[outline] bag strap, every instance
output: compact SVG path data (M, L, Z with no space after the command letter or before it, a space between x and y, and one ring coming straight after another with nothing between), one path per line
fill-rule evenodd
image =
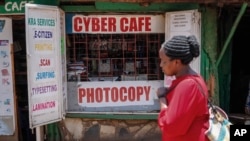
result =
M208 108L208 110L210 110L209 108L211 108L212 111L211 112L213 113L217 120L218 121L224 124L224 121L225 119L228 120L228 116L227 115L220 107L216 106L214 106L207 96L205 94L203 89L202 88L201 84L194 78L192 79L195 80L197 85L198 85L200 91L207 100L209 105ZM227 121L229 124L229 125L233 124L231 122ZM224 118L222 115L223 112Z
M207 100L207 101L209 105L209 107L211 107L213 112L217 114L217 110L216 109L210 100L205 94L203 89L200 83L194 78L192 78L196 83L200 91Z

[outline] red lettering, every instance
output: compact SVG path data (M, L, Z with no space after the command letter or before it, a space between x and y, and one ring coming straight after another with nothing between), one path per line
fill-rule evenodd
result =
M103 98L102 88L97 88L95 92L96 93L95 96L96 102L100 102L98 103L102 102Z
M144 96L146 101L149 101L150 97L149 95L150 93L150 86L139 86L135 87L131 86L132 87L123 87L119 88L117 87L113 87L111 88L107 87L101 88L103 87L93 88L89 88L83 89L85 88L79 88L78 91L78 102L80 103L84 103L85 101L86 98L86 103L91 103L98 102L96 103L109 102L126 102L131 101L129 102L137 101L141 101Z
M94 101L94 88L87 88L87 103L95 102Z
M140 101L140 97L143 93L143 87L137 87L136 91L137 89L137 101Z
M139 27L138 31L142 31L142 27L145 26L144 19L144 17L139 17L138 20L138 29Z
M50 108L54 108L56 104L55 101L49 101L51 102L47 102L35 104L32 106L32 110L34 111L46 109Z
M148 86L149 87L144 86L144 90L146 97L147 102L149 100L150 88L152 87Z
M50 66L50 59L40 59L40 63L39 66Z
M125 102L127 100L127 96L124 96L124 93L127 93L127 91L126 87L121 87L120 90L120 100L121 102Z
M107 31L107 18L103 17L105 18L101 18L101 30L102 32Z
M107 31L116 31L116 18L110 17L112 18L109 18L108 23L109 21L108 27L109 25L108 29L110 29Z
M117 102L118 100L118 96L119 98L118 93L118 88L115 88L115 87L111 89L111 98L113 102Z
M74 17L73 22L74 23L73 27L75 32L85 32L83 31L90 32L114 32L117 30L116 19L118 18L114 17L88 17L84 16L86 17ZM148 17L121 17L120 22L120 28L121 32L136 32L145 31L149 32L152 30L151 27L151 18L150 16Z
M89 31L90 22L90 18L84 17L83 18L83 22L85 27L85 31Z
M145 31L151 31L151 17L145 17Z
M120 23L120 27L122 32L127 32L128 30L128 19L126 18L121 18Z
M129 87L128 90L128 100L131 101L135 101L135 88L133 87Z
M120 27L122 32L134 32L132 31L136 32L145 30L146 31L151 31L151 17L133 17L129 19L127 18L121 18L120 23Z
M110 88L103 88L105 94L105 98L106 102L109 102L109 94Z
M92 31L95 32L100 31L100 22L99 18L92 18Z
M137 26L136 18L131 18L130 22L130 26L129 31L138 31Z
M79 88L78 91L79 95L78 93L78 103L82 103L83 101L82 100L84 96L85 98L85 89L81 88Z
M82 19L79 17L75 17L77 18L74 18L73 22L74 20L73 24L74 22L74 26L72 27L74 27L74 31L79 32L83 29L81 28L83 28L81 24L82 24Z

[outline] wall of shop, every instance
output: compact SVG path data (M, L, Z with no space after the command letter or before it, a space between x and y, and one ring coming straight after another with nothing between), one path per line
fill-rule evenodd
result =
M84 109L89 110L87 107L83 108L79 108L77 104L69 105L73 106L77 113L67 113L66 120L63 121L69 133L68 136L62 138L69 139L69 138L78 139L86 139L89 137L86 133L91 133L91 135L95 136L97 140L100 139L102 140L109 139L119 140L126 139L127 136L130 140L135 140L146 139L154 136L155 140L160 140L161 136L161 133L157 125L157 114L151 115L150 116L146 114L142 115L135 114L133 119L126 119L123 113L108 113L99 115L94 113L92 114L87 112L85 113L78 112L76 111L80 109L80 111ZM214 39L216 33L217 27L211 24L215 22L215 18L212 18L216 12L216 9L210 8L205 9L201 10L202 14L202 19L207 19L206 21L202 21L202 26L204 22L211 23L201 27L204 30L208 30L212 33L208 35L202 34L202 38L204 35L207 39L202 39L202 61L207 63L201 63L201 74L204 75L208 83L216 83L210 78L217 74L213 71L211 61L211 57L215 57L211 54L216 48L217 40ZM70 131L77 124L80 132L75 133ZM211 92L216 96L216 89L213 84L210 88ZM105 107L101 107L101 109L93 109L94 111L99 110L105 112ZM126 133L127 135L125 138L119 134L122 132ZM103 128L104 129L111 129L107 132L104 132ZM82 82L84 88L84 84L89 82L84 82L84 78ZM127 7L123 7L123 9L130 9ZM114 114L116 115L115 117L119 117L118 119L114 118ZM127 113L126 116L130 116L130 113ZM128 110L126 107L124 111ZM69 88L74 89L72 86ZM75 84L70 82L69 84ZM69 96L72 98L75 96ZM135 124L131 124L132 121ZM117 108L121 111L122 109ZM207 22L211 20L212 22Z
M231 30L236 16L239 11L239 6L232 10L226 6L213 4L209 5L204 5L197 3L143 3L126 3L121 2L117 3L111 2L89 2L88 5L75 5L66 1L63 3L58 0L51 1L35 0L26 1L18 0L14 2L11 0L4 0L9 5L0 5L0 9L1 17L7 16L13 18L15 25L13 33L15 35L14 40L21 40L13 43L15 47L21 46L22 50L15 52L15 83L20 86L16 88L16 94L19 101L18 105L26 108L23 114L27 114L27 91L26 71L25 45L24 3L30 2L39 4L56 5L63 9L66 14L83 14L87 15L95 13L101 13L104 11L107 13L133 14L137 13L150 14L154 13L161 14L170 11L179 11L186 10L197 9L202 13L201 23L202 27L201 34L201 67L200 72L204 77L208 85L211 94L215 103L220 104L226 111L230 111L229 103L230 95L230 90L231 66L230 61L232 50L227 50L220 66L216 66L216 62L228 35L229 30ZM157 126L157 104L149 108L144 106L137 105L140 110L149 112L149 114L143 114L125 113L128 111L137 111L136 106L124 107L120 109L116 107L114 109L117 113L112 113L113 109L109 107L105 107L98 108L79 106L77 102L76 89L71 89L70 93L74 95L71 100L75 102L69 102L70 110L66 115L66 119L61 122L46 125L47 140L71 139L85 139L93 136L98 137L98 139L111 138L122 138L126 135L131 139L138 139L142 136L152 135L152 133L160 137L160 132ZM78 77L71 75L68 79L71 86L77 87L78 82L75 80L80 80L83 85L86 83L86 75L81 75ZM238 112L238 103L242 104L244 101L245 92L238 101L231 98L232 108L233 112ZM32 132L23 130L29 128L28 121L25 121L25 127L20 128L20 125L17 126L18 130L29 134ZM78 34L70 34L69 37L70 40L80 39L80 37L83 33ZM141 74L146 70L144 63L137 63ZM234 69L234 75L231 79L236 80L232 85L238 81L238 69ZM106 71L112 68L102 64L106 69L101 69L105 75L111 75ZM0 136L0 140L13 140L12 136ZM233 97L238 97L238 92L236 86L231 93L235 93ZM242 34L238 32L238 38L234 40L238 44ZM149 78L142 75L142 77L136 76L133 79L139 78L144 80ZM76 58L78 56L69 56L69 59ZM75 131L73 127L78 127L79 130ZM101 58L106 56L104 51ZM224 14L226 8L229 13ZM109 128L111 132L104 132ZM66 128L68 131L63 130L62 126ZM241 112L243 112L242 107L239 107ZM227 14L229 18L223 18ZM68 48L68 51L72 51L72 48ZM243 72L249 68L243 68ZM154 111L151 116L150 110ZM156 77L161 77L161 75L156 75ZM96 80L94 77L89 79ZM98 67L92 67L93 70ZM19 114L18 116L19 120L21 119ZM159 40L158 44L163 41ZM238 60L233 61L238 63ZM34 134L28 137L33 137ZM132 69L138 69L136 67ZM93 111L98 113L92 113ZM99 112L105 112L100 114ZM64 136L66 134L69 136ZM243 32L244 30L239 31Z
M46 126L48 130L46 130L47 138L49 140L63 140L61 139L70 140L72 139L77 140L83 140L95 138L97 140L112 139L116 140L120 139L139 140L144 140L153 138L160 140L160 131L157 125L157 105L151 106L143 106L137 105L142 112L150 112L147 114L133 113L127 113L127 111L137 111L136 106L126 107L121 108L123 113L112 113L112 108L108 107L95 108L80 106L73 102L74 103L69 103L71 112L67 113L66 119L54 124L50 124ZM202 62L207 62L201 64L201 74L204 75L208 83L213 81L209 76L214 76L213 67L211 63L211 58L215 57L210 54L216 50L217 39L215 40L217 28L211 23L216 23L214 17L217 9L201 7L197 4L170 4L162 3L152 4L147 7L143 7L138 4L110 3L99 3L97 2L95 6L90 9L85 6L80 6L62 5L61 8L67 13L76 14L83 13L85 14L90 12L93 13L102 11L131 13L136 12L147 13L164 13L167 11L176 11L196 9L198 8L203 14L203 19L207 19L206 21L202 21L202 29L211 32L210 34L203 33L201 37L202 43ZM76 87L78 77L68 78L70 86L70 93L75 97L69 97L70 101L78 98L76 95L76 89L72 89L72 84ZM19 70L25 68L21 60L17 59L17 64L15 64ZM86 81L86 75L81 75L80 78L83 88ZM58 1L54 1L54 3L43 3L40 1L36 3L43 4L58 5ZM81 34L71 35L69 36L71 41L76 37L77 39ZM142 64L137 64L140 69L141 73L147 70L140 67L146 67ZM163 41L161 36L157 40L157 47ZM150 73L155 75L153 79L157 80L161 75ZM18 80L25 80L25 75L17 75L22 78ZM69 59L76 59L78 56L69 56ZM120 112L119 106L113 110ZM148 77L139 77L143 80L148 79ZM28 90L22 88L23 94ZM103 73L107 76L107 68ZM93 112L104 112L102 113L90 113ZM214 87L211 87L211 91L213 91ZM154 110L151 115L150 110ZM138 79L135 75L134 80ZM147 41L150 41L146 35ZM214 93L215 97L217 95L215 91ZM70 45L74 45L72 41ZM69 52L72 48L68 48ZM108 111L111 113L104 113ZM22 63L22 66L18 65ZM131 80L131 77L127 78ZM89 112L83 112L87 110Z
M95 119L75 118L66 118L63 123L59 124L59 127L64 127L68 130L64 130L63 139L68 140L66 141L77 140L84 140L99 141L99 140L103 141L107 140L108 141L115 141L122 140L139 141L137 140L151 141L149 140L160 141L161 139L161 133L155 120L133 120L117 119L119 120L111 119Z

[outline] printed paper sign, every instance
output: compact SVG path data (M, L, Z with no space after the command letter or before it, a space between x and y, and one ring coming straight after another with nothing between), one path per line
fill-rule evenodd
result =
M30 4L26 4L26 26L27 58L28 80L29 102L30 124L31 128L53 122L60 120L62 117L62 67L61 46L61 27L59 9L53 6L46 6Z
M12 23L11 19L7 18L0 18L0 135L13 135L15 130L15 124L14 119L15 115L14 110L14 98L13 81L12 66L13 63L11 59L12 58L11 53L11 46L13 42L12 39Z

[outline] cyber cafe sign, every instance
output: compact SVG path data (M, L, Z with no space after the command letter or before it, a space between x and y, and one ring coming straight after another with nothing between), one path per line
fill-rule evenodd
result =
M25 9L25 4L28 3L34 3L34 1L32 0L5 0L5 4L4 6L0 6L2 7L0 13L11 14L19 14L23 13L24 15Z

